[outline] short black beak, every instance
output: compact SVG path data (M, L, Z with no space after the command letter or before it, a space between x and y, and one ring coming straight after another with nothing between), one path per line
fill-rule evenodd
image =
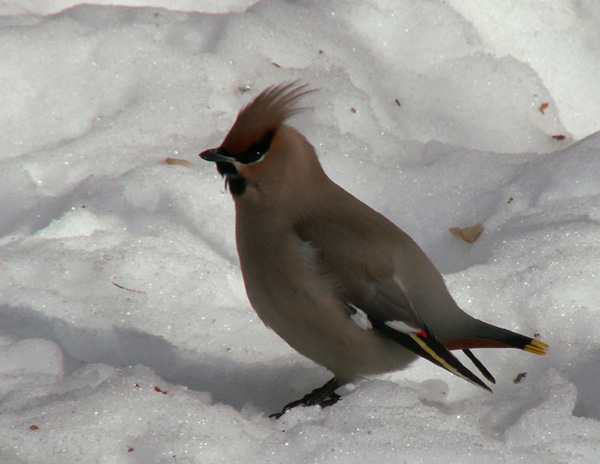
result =
M226 151L219 147L220 148L210 149L205 151L199 154L201 158L207 161L214 162L228 162L230 163L236 161L234 157L226 153Z

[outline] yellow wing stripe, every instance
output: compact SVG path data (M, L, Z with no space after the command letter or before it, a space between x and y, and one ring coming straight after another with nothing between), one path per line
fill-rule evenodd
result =
M420 338L415 334L409 334L412 339L419 344L420 347L425 351L434 359L442 365L448 370L462 377L464 376L458 373L457 369L449 364L442 358L438 355Z
M535 339L533 339L530 343L523 348L524 350L535 354L542 355L546 355L548 351L546 351L549 347L550 346L545 343Z

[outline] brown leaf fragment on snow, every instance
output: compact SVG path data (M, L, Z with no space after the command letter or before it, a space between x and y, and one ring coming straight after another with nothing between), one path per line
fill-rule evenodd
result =
M558 135L553 135L552 138L556 140L563 140L567 137L566 136L561 134L556 134Z
M454 236L463 240L468 243L473 243L479 238L483 231L483 226L480 224L476 224L470 227L462 228L455 227L448 229Z
M191 162L187 160L182 159L170 158L169 157L165 159L165 162L170 165L175 165L190 166L194 166L194 163Z
M543 115L545 114L545 110L548 108L549 104L548 102L545 102L540 105L539 110Z
M518 374L513 381L516 384L520 383L526 376L528 374L524 372Z
M142 294L146 294L146 292L128 288L121 285L115 282L110 282L116 287L129 292L137 293Z

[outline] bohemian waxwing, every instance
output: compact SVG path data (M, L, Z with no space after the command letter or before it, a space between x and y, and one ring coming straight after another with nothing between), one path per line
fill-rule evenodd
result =
M459 308L448 291L441 275L418 245L405 233L380 214L354 197L328 178L320 164L313 146L296 130L284 122L302 110L297 104L301 97L310 92L305 85L291 84L269 87L242 110L220 147L199 154L205 160L215 162L235 201L237 248L248 298L261 320L300 353L330 370L335 376L322 387L285 406L276 418L297 405L332 405L341 397L334 390L356 378L401 369L420 356L477 385L491 391L483 381L461 363L449 350L461 349L488 380L495 383L494 378L472 353L471 348L517 348L541 355L546 354L546 343L486 323L470 316Z

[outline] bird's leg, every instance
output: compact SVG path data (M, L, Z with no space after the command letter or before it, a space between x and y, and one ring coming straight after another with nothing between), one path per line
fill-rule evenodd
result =
M308 406L319 405L323 408L335 404L342 397L334 392L340 386L338 380L334 377L321 387L314 390L303 397L286 405L280 413L275 413L268 416L271 418L278 419L289 410L299 405Z

